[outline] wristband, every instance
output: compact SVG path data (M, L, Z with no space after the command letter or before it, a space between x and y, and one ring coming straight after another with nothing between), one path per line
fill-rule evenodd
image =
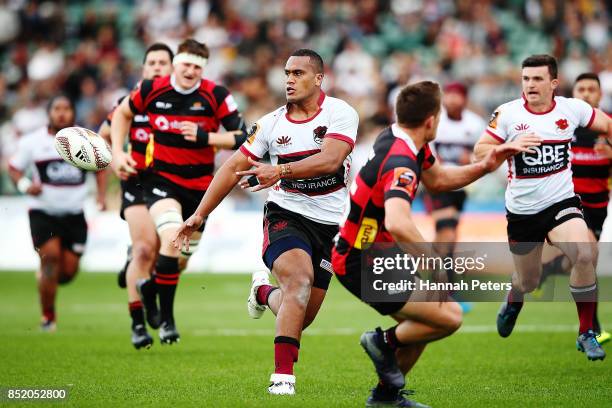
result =
M199 126L197 128L196 137L198 144L205 145L203 146L208 146L209 144L209 133L205 131Z
M290 163L286 163L288 164L283 164L279 165L279 175L281 179L283 178L287 178L292 175L292 171Z
M19 192L23 194L27 194L28 189L32 186L33 182L28 178L24 176L20 178L16 184L16 187Z
M255 175L252 176L247 179L247 180L249 187L254 187L258 185L259 185L259 181Z

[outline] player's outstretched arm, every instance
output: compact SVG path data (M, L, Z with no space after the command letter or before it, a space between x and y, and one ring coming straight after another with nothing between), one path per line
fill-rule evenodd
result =
M250 160L250 164L256 167L254 169L238 172L238 176L256 176L259 183L252 191L257 191L272 186L282 178L295 179L304 179L333 174L337 172L352 149L351 145L346 142L337 139L325 138L320 152L301 160L294 162L275 166L261 163ZM248 181L244 181L240 184L242 188L249 188Z
M99 211L105 211L107 207L106 204L106 194L108 183L108 179L109 173L108 169L103 169L95 173L96 181L96 201L97 207Z
M482 149L485 153L480 155L481 159L472 164L461 166L445 166L439 165L437 161L428 169L423 171L422 179L424 184L430 192L435 193L454 190L465 186L475 181L484 175L497 169L505 160L514 155L523 152L529 152L529 148L540 145L542 140L537 136L533 134L527 134L518 137L514 141L501 144L490 136L486 135L481 138L489 137L496 143L484 143Z
M136 173L135 167L137 162L128 154L123 149L125 138L129 131L131 122L134 116L129 104L130 98L126 97L117 107L114 112L111 124L111 137L113 157L111 164L114 171L119 178L125 180L131 175Z
M187 219L177 231L172 240L173 243L176 248L189 248L189 238L202 224L204 220L220 203L229 193L241 178L237 173L250 167L251 165L246 156L241 152L237 151L227 160L215 174L211 183L198 206L194 214Z

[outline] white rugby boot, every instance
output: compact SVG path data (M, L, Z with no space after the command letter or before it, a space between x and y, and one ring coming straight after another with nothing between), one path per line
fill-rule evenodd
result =
M266 305L262 305L258 303L257 298L257 292L259 287L263 285L268 285L270 284L268 272L264 270L253 272L252 277L252 283L249 296L247 302L247 310L250 317L254 319L260 319L267 307Z
M271 385L268 388L268 392L273 395L295 395L295 383L296 379L294 375L284 374L272 374L270 378Z

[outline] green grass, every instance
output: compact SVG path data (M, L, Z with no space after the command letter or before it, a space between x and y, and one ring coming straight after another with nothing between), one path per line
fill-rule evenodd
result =
M304 336L296 369L298 393L295 397L272 397L266 394L267 381L273 366L273 319L269 312L260 322L248 319L244 306L250 280L246 275L183 275L177 298L177 324L182 336L180 345L162 347L157 341L151 350L135 351L131 345L125 291L116 288L114 274L83 273L71 284L60 289L58 303L58 331L52 335L38 331L39 310L33 273L0 273L0 387L70 387L70 398L61 406L96 406L301 407L346 407L363 406L369 390L376 382L371 364L358 345L359 333L378 325L389 326L391 322L356 300L334 281L318 319ZM436 407L539 407L610 406L612 399L610 362L588 362L585 356L574 349L576 313L573 303L531 303L526 305L515 334L503 340L493 330L498 303L479 303L465 318L464 327L459 333L429 346L408 379L409 388L417 390L415 399ZM605 320L612 312L612 303L602 303L599 315Z

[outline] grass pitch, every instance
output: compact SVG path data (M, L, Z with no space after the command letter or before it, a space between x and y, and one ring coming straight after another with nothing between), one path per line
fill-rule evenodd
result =
M370 362L358 344L360 332L381 325L388 328L392 323L355 299L334 280L317 321L305 332L296 369L298 394L294 397L274 397L267 395L268 378L273 369L273 318L269 312L259 321L248 319L245 303L251 278L246 275L184 275L177 293L176 318L181 337L181 344L162 347L157 339L152 349L136 351L130 343L129 319L125 291L117 288L114 274L83 273L70 285L60 288L58 306L58 332L50 334L38 331L39 310L33 273L8 273L0 273L0 351L0 387L69 387L69 399L53 405L86 407L93 406L302 407L361 407L376 379ZM494 325L498 303L479 303L465 318L463 327L457 334L430 345L408 379L408 388L416 389L415 400L437 407L540 407L611 406L612 397L610 356L603 362L589 362L575 347L577 317L574 303L527 303L521 315L515 333L506 340L497 336ZM600 310L601 323L612 329L612 303L601 303ZM603 279L609 288L612 279Z

